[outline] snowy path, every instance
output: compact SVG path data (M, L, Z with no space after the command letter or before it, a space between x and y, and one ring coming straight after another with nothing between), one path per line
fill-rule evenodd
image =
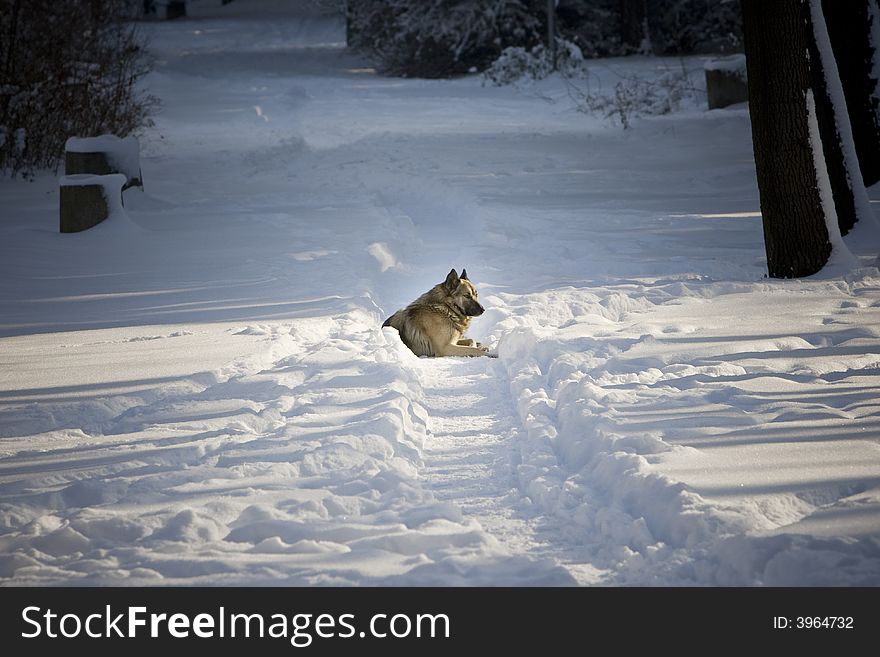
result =
M438 499L448 502L461 509L464 516L476 520L482 528L511 553L557 560L562 556L558 551L561 537L538 530L538 520L519 490L516 469L522 428L511 400L505 370L499 362L480 359L460 361L445 359L427 364L421 369L431 374L422 378L423 405L428 414L423 477L426 485Z
M476 359L463 362L450 361L432 364L431 380L422 380L423 406L428 413L427 424L429 441L425 449L425 467L423 472L426 484L439 499L450 502L461 508L466 516L474 518L500 542L520 553L528 543L528 531L524 522L515 520L509 506L511 493L515 491L515 476L511 464L516 436L515 418L503 387L504 377L498 364Z
M520 468L526 435L512 399L507 372L501 362L478 359L460 362L446 359L428 364L421 369L430 371L430 379L425 375L422 380L423 406L429 414L423 475L426 485L438 499L449 502L461 509L464 516L476 520L482 528L511 553L559 563L581 585L595 584L608 577L608 572L592 564L593 553L584 547L583 535L569 525L543 513L523 492Z

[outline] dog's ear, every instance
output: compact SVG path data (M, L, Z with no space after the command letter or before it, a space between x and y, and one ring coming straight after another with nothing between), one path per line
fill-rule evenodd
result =
M445 284L448 290L453 291L458 287L459 283L459 277L456 272L454 268L453 268L446 277Z
M463 280L469 280L466 271L467 270L463 268L462 271L460 278Z

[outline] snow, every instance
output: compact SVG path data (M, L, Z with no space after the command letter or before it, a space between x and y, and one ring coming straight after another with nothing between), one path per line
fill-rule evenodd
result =
M272 0L188 3L188 20L146 24L157 66L145 83L164 103L155 125L141 136L141 164L150 190L128 189L124 210L94 229L71 235L57 233L58 180L0 181L0 580L4 585L880 585L880 282L874 237L859 226L843 240L855 260L802 280L767 279L747 109L689 109L635 121L628 132L577 110L556 75L524 89L483 86L479 76L433 81L384 78L343 48L343 21ZM382 319L443 279L451 267L466 267L486 309L468 334L498 351L499 359L418 359ZM620 75L660 76L671 63L650 57L590 63L608 89ZM706 62L691 57L684 65L698 73Z

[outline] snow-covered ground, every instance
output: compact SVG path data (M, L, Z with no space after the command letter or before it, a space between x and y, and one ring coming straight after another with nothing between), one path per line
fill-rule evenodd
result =
M145 188L125 191L125 212L82 234L58 234L58 177L46 173L33 182L0 182L0 584L413 585L880 585L880 278L871 226L863 225L844 240L862 264L797 281L767 280L747 108L706 111L696 103L670 116L637 120L629 131L577 111L559 78L515 88L484 86L479 77L433 81L384 78L344 49L342 21L272 0L189 3L190 19L146 25L157 64L145 83L164 105L140 144ZM472 323L471 335L497 348L499 359L417 359L381 321L443 278L451 267L466 267L488 311ZM654 75L680 63L637 58L592 63L596 77L609 89L621 74ZM699 84L703 60L685 62Z

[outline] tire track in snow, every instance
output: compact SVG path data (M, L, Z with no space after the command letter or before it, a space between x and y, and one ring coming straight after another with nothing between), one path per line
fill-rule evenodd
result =
M602 572L589 564L581 546L566 535L565 528L541 512L521 491L517 471L524 432L511 398L507 373L498 360L444 358L440 359L420 359L417 372L423 392L421 405L429 414L424 450L423 482L437 499L455 505L467 519L475 520L509 552L538 559L550 559L565 568L580 585L598 583Z

